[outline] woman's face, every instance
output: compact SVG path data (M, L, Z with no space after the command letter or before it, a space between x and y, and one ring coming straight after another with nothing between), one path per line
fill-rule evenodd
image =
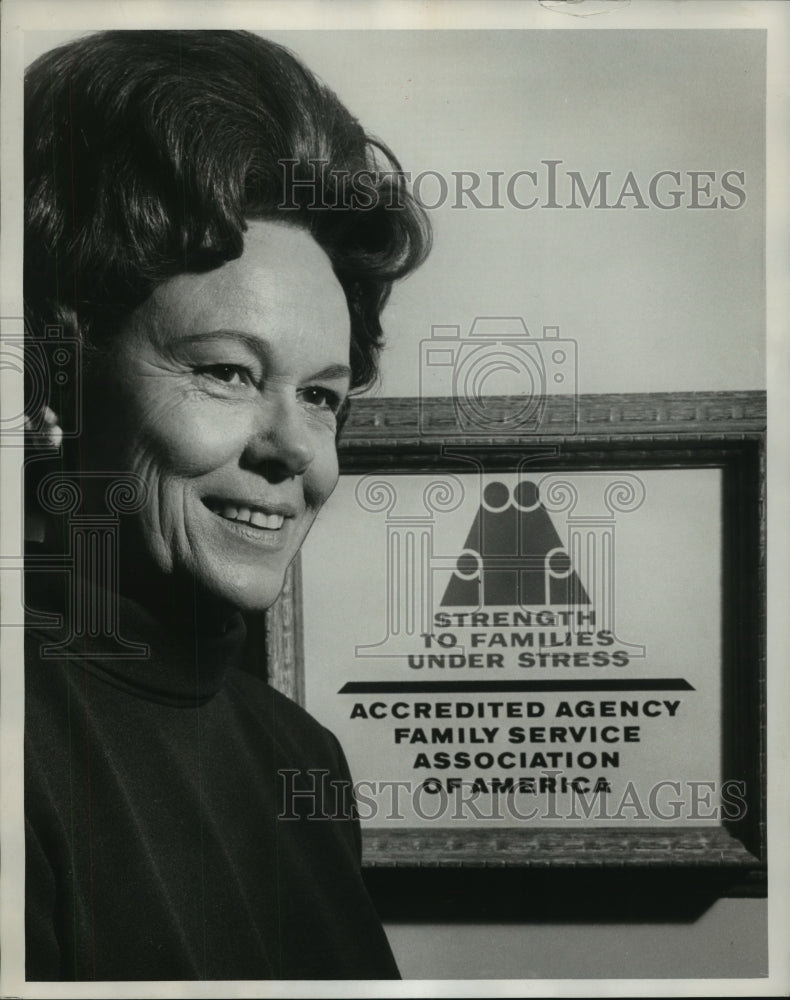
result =
M251 221L241 257L205 274L182 274L161 285L133 315L113 344L113 357L103 375L114 414L99 434L104 467L111 453L114 468L138 474L148 486L148 500L134 527L134 572L184 581L225 605L253 611L268 607L280 593L284 573L338 479L335 414L349 389L349 316L345 296L325 253L305 231L269 221ZM128 561L130 547L124 544L122 559Z

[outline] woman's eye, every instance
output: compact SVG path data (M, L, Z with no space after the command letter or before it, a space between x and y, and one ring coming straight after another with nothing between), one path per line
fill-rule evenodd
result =
M228 386L255 386L255 381L252 373L247 367L231 364L213 364L215 365L202 366L197 373Z
M310 386L303 390L302 395L304 400L311 405L336 413L339 409L341 404L341 399L338 393L330 389L319 386Z

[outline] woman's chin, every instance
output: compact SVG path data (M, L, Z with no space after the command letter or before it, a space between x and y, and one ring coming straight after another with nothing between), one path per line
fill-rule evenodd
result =
M218 607L249 614L264 612L274 604L282 591L284 583L284 572L260 571L251 574L232 578L217 576L199 579L199 588L209 602L213 601Z
M244 568L212 565L160 566L155 562L142 565L138 562L133 571L122 575L120 591L145 606L149 606L155 614L170 618L194 621L197 614L203 624L217 620L225 620L237 611L247 614L263 613L274 604L282 591L287 567L258 565Z

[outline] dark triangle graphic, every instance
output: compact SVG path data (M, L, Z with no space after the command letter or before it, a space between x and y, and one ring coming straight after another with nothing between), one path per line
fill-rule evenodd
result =
M512 501L504 506L510 492L504 483L490 483L486 488L486 497L490 506L505 507L493 512L481 504L463 546L466 552L458 558L458 572L451 577L441 602L442 606L469 606L492 605L505 606L590 604L589 599L575 571L571 569L570 560L547 511L540 503L532 510L521 510ZM534 483L523 481L516 488L521 506L534 506L538 497ZM560 576L549 575L548 568Z
M481 602L481 583L479 577L474 579L464 579L456 573L453 573L445 591L441 604L443 606L479 606ZM464 544L464 549L470 550L475 553L480 553L482 533L482 515L485 511L481 506L474 520ZM458 567L465 575L469 575L478 565L477 560L461 555L458 561Z
M480 580L463 580L454 573L449 582L442 600L442 606L463 606L478 607L482 602L480 598Z

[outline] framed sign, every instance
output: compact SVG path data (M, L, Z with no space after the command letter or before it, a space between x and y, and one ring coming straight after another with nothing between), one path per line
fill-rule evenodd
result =
M760 392L634 396L546 397L539 434L470 436L452 398L358 400L341 445L341 480L267 624L270 679L337 734L348 756L362 820L365 862L370 865L679 866L759 868L765 863L764 718L764 397ZM513 399L487 400L489 418L501 406L504 429Z

